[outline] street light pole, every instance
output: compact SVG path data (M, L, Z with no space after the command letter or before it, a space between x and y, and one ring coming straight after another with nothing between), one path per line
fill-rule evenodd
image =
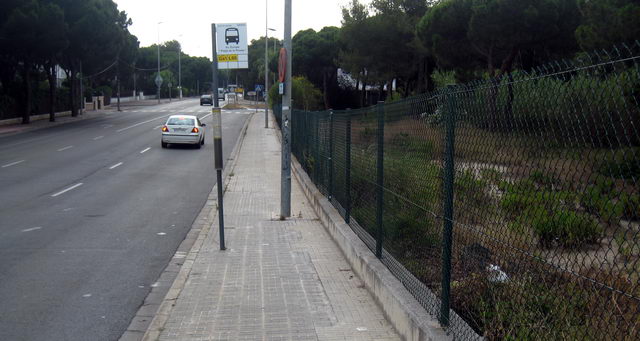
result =
M268 0L265 0L265 56L264 61L265 67L265 95L263 96L265 100L265 128L268 128L268 97L266 94L268 94L268 37Z
M183 96L182 88L181 83L181 44L179 41L179 53L178 57L179 61L179 86L178 84L179 90L179 99L182 100ZM183 36L181 35L180 35L179 38Z
M158 22L157 29L158 40L157 45L157 75L160 76L160 49L159 26L163 22ZM161 86L160 82L157 82L157 99L159 105L160 103L160 96Z

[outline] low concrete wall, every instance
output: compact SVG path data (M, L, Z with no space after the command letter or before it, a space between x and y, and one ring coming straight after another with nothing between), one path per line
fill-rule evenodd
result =
M3 120L0 120L0 126L4 125L19 124L22 122L22 117L18 117L16 118L7 119ZM30 120L32 121L36 121L40 120L49 119L49 115L48 113L46 114L34 115L30 116ZM71 115L71 111L65 111L63 112L59 112L55 113L56 118L57 117L62 117L69 116Z

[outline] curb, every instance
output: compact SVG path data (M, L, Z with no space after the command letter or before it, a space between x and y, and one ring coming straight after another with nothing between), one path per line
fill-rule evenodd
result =
M160 294L155 287L149 293L119 340L124 341L142 340L147 341L158 340L178 298L185 285L195 261L206 238L211 231L217 215L217 187L214 185L204 206L196 218L189 232L179 246L170 262L162 272L157 282L164 288L170 287L159 304L155 302ZM238 155L242 147L249 123L255 115L251 113L240 132L237 142L227 160L228 164L223 171L224 187L228 185L230 179L228 175L235 169Z
M307 199L325 228L342 252L356 275L364 282L366 287L383 311L385 316L404 340L413 341L442 340L453 340L440 325L419 303L404 286L370 250L343 219L337 210L333 207L325 196L320 192L299 163L296 157L292 155L291 160L292 173L301 187ZM271 112L270 117L278 138L282 141L281 132Z

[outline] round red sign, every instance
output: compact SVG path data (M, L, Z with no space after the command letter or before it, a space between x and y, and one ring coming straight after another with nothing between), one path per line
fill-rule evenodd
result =
M281 83L285 81L286 74L287 58L287 53L285 48L281 48L279 54L278 69L279 75L278 79Z

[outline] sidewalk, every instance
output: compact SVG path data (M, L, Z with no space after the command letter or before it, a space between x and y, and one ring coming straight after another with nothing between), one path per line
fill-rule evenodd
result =
M171 291L179 293L164 323L147 332L146 339L157 339L149 335L159 334L159 340L394 340L400 339L359 278L354 275L340 250L334 243L308 204L297 182L292 180L292 218L285 221L277 220L280 198L280 145L274 129L264 129L262 115L253 115L236 164L230 172L225 198L226 251L219 251L218 244L217 216L213 227L206 234L201 245L196 243L187 257L194 260L183 287L172 287Z

